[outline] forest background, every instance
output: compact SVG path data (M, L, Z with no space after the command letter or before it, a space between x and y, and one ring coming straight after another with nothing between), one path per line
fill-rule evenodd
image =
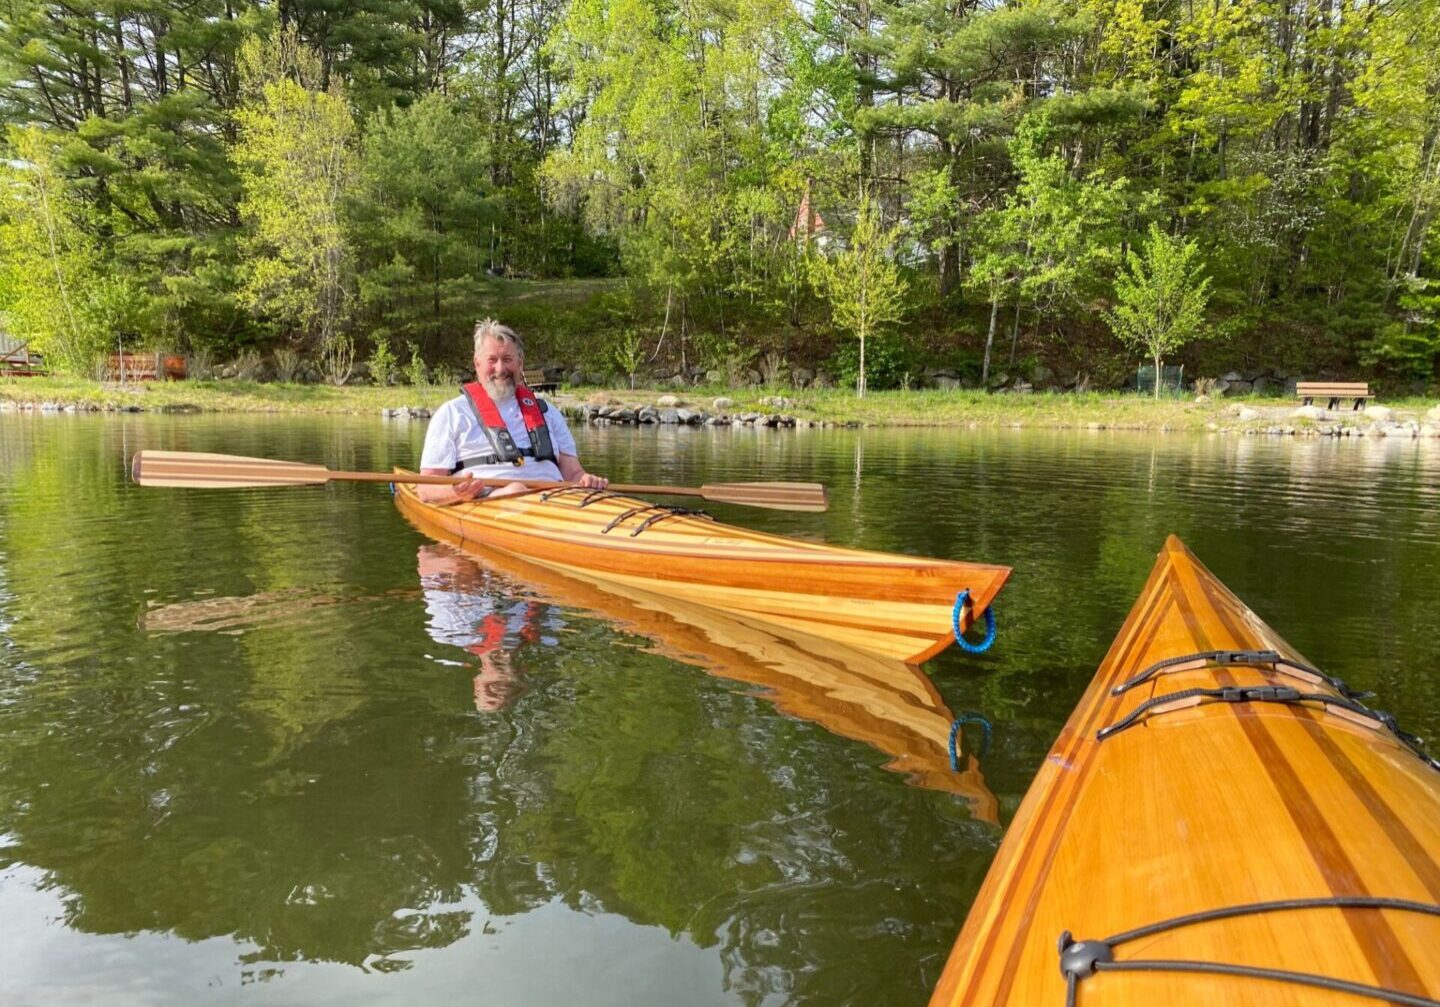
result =
M1435 385L1440 364L1440 296L1433 219L1440 193L1440 6L1426 0L905 0L281 0L160 0L54 3L0 0L0 324L64 370L91 375L108 351L147 348L189 353L193 372L236 358L285 378L450 380L464 369L472 321L496 313L530 339L531 359L600 374L764 375L783 384L800 367L851 380L863 345L870 387L897 386L939 368L980 384L1001 370L1063 370L1072 385L1118 386L1144 357L1117 339L1129 299L1164 315L1169 297L1188 297L1189 328L1166 354L1195 374L1237 369L1365 378L1414 393Z

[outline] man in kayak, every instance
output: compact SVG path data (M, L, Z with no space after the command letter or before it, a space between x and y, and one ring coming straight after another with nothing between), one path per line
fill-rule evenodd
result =
M604 488L609 480L587 472L581 464L573 438L562 415L529 392L523 385L524 344L513 329L487 318L477 324L474 335L474 363L478 380L462 386L462 394L446 402L435 412L428 427L421 462L422 474L565 481L592 488ZM416 493L428 503L446 505L490 496L503 496L526 491L524 484L518 481L496 489L478 484L420 485Z

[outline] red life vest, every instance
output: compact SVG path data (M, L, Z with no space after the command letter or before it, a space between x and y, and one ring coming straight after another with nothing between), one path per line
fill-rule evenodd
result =
M497 407L480 382L470 382L461 386L466 400L489 441L491 453L461 459L451 472L456 472L471 466L494 464L501 462L520 466L527 455L539 461L558 462L544 415L548 406L523 385L516 385L516 396L531 443L530 449L518 449Z
M505 636L510 624L506 613L489 613L475 626L478 636L475 642L464 648L477 656L482 656L503 646ZM539 613L539 607L533 602L526 602L521 613L522 623L518 633L521 643L533 643L540 638L540 632L535 623Z

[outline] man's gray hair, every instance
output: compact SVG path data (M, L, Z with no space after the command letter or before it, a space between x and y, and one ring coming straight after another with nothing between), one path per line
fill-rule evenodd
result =
M514 346L519 356L523 359L524 355L524 345L520 336L511 328L491 318L485 318L476 323L474 334L474 352L478 355L483 341L487 338L503 344L507 343Z

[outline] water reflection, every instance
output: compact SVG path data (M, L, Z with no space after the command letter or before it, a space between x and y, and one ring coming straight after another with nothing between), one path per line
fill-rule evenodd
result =
M964 734L957 736L957 768L950 767L950 733L955 718L926 674L913 666L856 651L834 642L798 633L781 633L772 626L603 580L563 574L467 543L468 556L453 546L429 545L419 549L422 580L445 576L447 584L471 584L471 592L496 587L495 571L503 571L515 583L525 583L550 602L595 612L651 640L655 651L698 666L717 676L761 687L763 696L784 712L819 724L839 736L863 741L892 758L886 766L921 786L965 797L977 819L998 824L998 803L985 784L976 753L965 750ZM475 654L507 654L506 673L510 674L509 649L498 647L503 635L512 627L516 646L534 637L542 608L530 600L512 602L507 623L490 593L464 593L457 603L453 592L444 592L445 627L459 610L460 633L449 631L445 642L478 641L460 644ZM432 632L437 630L436 608L426 585ZM551 616L556 627L563 628L563 619Z

